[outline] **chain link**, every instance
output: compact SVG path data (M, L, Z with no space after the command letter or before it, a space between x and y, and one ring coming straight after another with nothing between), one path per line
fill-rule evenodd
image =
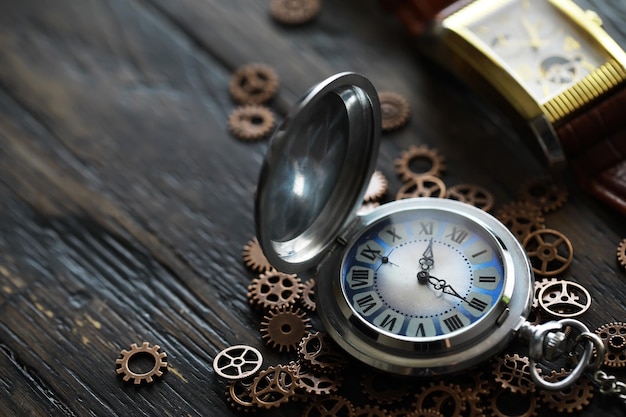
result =
M626 406L626 383L619 381L614 375L609 375L605 372L600 370L596 370L593 375L593 381L598 385L600 393L606 395L610 395L618 397Z

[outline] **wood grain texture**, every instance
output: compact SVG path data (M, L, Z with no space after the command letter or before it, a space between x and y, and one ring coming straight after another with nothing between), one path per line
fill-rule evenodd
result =
M412 143L437 147L447 158L446 184L474 182L493 190L499 205L516 198L518 185L542 171L511 128L495 112L435 66L419 57L399 26L373 3L358 0L326 1L318 20L300 28L285 28L269 19L267 1L180 0L40 1L0 2L0 397L1 415L68 416L236 415L224 401L224 384L214 375L210 362L220 349L237 343L263 346L258 329L260 318L246 303L246 286L253 275L241 263L241 247L254 235L253 196L266 142L242 143L229 135L226 119L233 106L226 86L234 68L249 61L272 64L282 79L279 95L270 105L280 118L312 84L338 71L353 70L367 75L379 89L403 92L411 102L412 120L408 128L384 136L378 165L390 181L390 198L401 185L393 172L393 160ZM562 231L573 241L575 260L565 276L586 285L594 299L594 307L583 319L591 328L612 320L625 320L626 274L618 270L614 248L626 234L625 220L572 186L570 199L563 209L547 217L548 226ZM172 368L156 385L137 389L122 383L113 371L120 349L144 340L163 346ZM588 3L602 14L606 28L626 47L626 5L597 1ZM622 416L622 409L614 402L595 401L582 415ZM282 358L264 347L268 365ZM271 415L297 415L294 409L282 408Z

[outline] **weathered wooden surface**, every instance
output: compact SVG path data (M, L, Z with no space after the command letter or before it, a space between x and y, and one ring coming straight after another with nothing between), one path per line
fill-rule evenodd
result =
M340 70L355 70L368 76L380 90L402 91L412 104L412 121L407 128L384 137L378 165L390 181L390 196L399 188L392 161L411 144L435 145L447 158L446 183L475 182L492 190L499 204L515 199L519 185L542 170L501 119L435 66L421 60L394 21L382 15L376 4L359 0L326 1L317 21L300 28L282 28L269 18L267 1L225 0L2 1L0 6L0 414L37 416L138 415L235 415L224 401L224 385L211 370L213 355L228 345L244 343L262 347L258 315L247 305L246 286L253 275L241 263L241 248L254 233L253 194L266 142L242 143L228 134L226 118L233 107L227 86L232 70L243 63L264 62L274 66L281 78L280 93L270 106L279 116L314 83ZM583 320L592 328L609 321L626 319L626 273L620 272L615 257L616 244L626 235L625 219L572 187L570 200L562 210L547 217L548 226L564 232L573 242L576 260L565 275L587 286L595 304ZM113 374L120 349L144 340L160 344L169 355L170 372L154 386L138 389L123 383ZM621 45L626 47L626 3L595 0L592 4ZM625 409L597 398L581 415L622 416ZM273 415L293 415L294 409L278 409ZM278 357L265 348L269 364Z

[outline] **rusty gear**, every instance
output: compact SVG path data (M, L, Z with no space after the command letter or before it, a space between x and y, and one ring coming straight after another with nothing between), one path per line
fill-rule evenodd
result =
M408 181L414 177L423 175L440 176L446 168L444 164L444 157L439 154L436 149L432 149L424 145L418 146L412 146L407 150L401 152L400 157L395 160L396 171L403 181Z
M307 310L311 312L316 311L315 290L316 292L316 280L313 278L309 278L303 285L303 289L300 301L303 307Z
M522 185L520 192L520 200L527 201L541 208L543 212L547 213L555 211L564 205L568 197L568 192L563 184L556 184L549 178L537 178L528 181Z
M398 200L409 198L422 197L432 197L443 198L446 193L446 188L444 182L438 177L430 175L421 175L407 180L397 193L396 198Z
M120 353L122 357L115 360L117 365L116 374L123 374L123 380L127 382L132 379L136 385L143 383L141 382L150 383L154 382L154 377L161 377L166 369L168 365L166 361L167 354L163 352L159 352L161 346L157 345L152 346L147 342L143 342L141 348L134 343L130 345L130 350L123 349ZM142 373L134 372L130 367L130 363L133 357L138 354L152 356L154 363L153 367L149 371Z
M538 295L539 305L546 312L554 317L565 318L572 318L583 314L590 308L592 300L588 291L581 285L572 281L562 280L558 280L555 282L550 282L541 289Z
M517 353L513 355L507 354L497 357L493 366L493 372L496 382L498 382L502 388L506 389L514 393L526 394L535 391L536 387L530 376L529 358L520 356Z
M626 366L626 323L620 322L612 322L603 325L594 331L601 339L607 350L605 357L604 364L607 366L615 368L620 368Z
M243 140L252 141L261 139L269 134L273 129L275 122L274 114L266 107L258 105L245 105L235 108L231 113L228 120L229 128L232 134Z
M229 86L231 95L237 103L247 105L257 104L262 104L268 101L274 97L278 89L279 81L278 76L272 68L264 64L254 63L239 67L231 77Z
M617 248L617 259L621 266L625 268L626 270L626 238L620 242L620 243Z
M370 404L364 406L355 408L355 412L354 417L390 417L388 410L381 408L377 405L368 405ZM436 416L439 417L441 416Z
M242 380L232 381L228 387L226 392L227 400L230 406L238 411L248 412L256 407L256 404L250 394L250 391L254 378L248 378Z
M299 346L298 353L302 363L314 370L325 372L338 372L342 370L347 363L346 359L343 355L337 348L332 340L324 333L316 331L309 334L302 339Z
M335 395L317 399L306 408L301 417L354 417L355 413L355 409L351 402L346 398L341 396Z
M274 367L272 366L260 372L255 378L250 388L250 395L257 406L268 409L279 406L288 401L295 393L295 377L292 369L284 365L278 365Z
M272 0L270 3L270 14L279 23L287 25L299 25L307 23L311 21L319 14L321 7L321 0Z
M525 237L522 243L530 259L534 272L540 276L554 276L560 274L568 268L572 261L573 257L573 246L567 237L560 232L552 229L543 229L534 231Z
M372 202L380 200L386 192L388 187L388 183L386 178L380 171L376 170L373 174L368 185L364 198L365 203Z
M495 216L517 237L519 241L523 241L528 234L537 230L545 228L545 221L541 209L529 202L511 202L497 210Z
M307 368L300 363L293 364L294 373L296 377L296 386L309 394L316 395L328 395L337 392L341 385L342 379L341 374L337 373L327 374L329 373L319 373Z
M557 411L563 413L563 412L572 413L576 411L580 411L589 404L590 399L593 398L593 387L588 378L579 378L564 390L559 391L541 390L541 399L549 408ZM564 370L557 372L553 370L550 375L544 378L550 382L557 382L567 377L569 373Z
M261 330L262 338L266 340L266 344L281 351L285 350L287 352L297 349L299 343L311 327L310 320L305 314L298 309L294 310L291 306L288 307L284 306L276 310L271 310L263 319L261 323Z
M485 211L490 211L494 205L494 197L489 191L482 187L471 184L459 184L447 189L446 198L455 200L470 204Z
M410 388L407 380L395 376L384 372L371 371L362 375L361 382L362 391L370 400L385 404L390 404L398 402L410 394Z
M293 305L300 297L302 292L302 284L300 279L297 275L283 273L273 269L264 273L253 279L251 284L248 287L248 298L251 304L259 306L267 310L279 308L285 306Z
M379 92L379 99L381 108L382 124L381 126L383 131L392 131L404 126L408 122L410 115L410 110L408 101L401 95L397 93L388 91Z
M252 270L259 273L263 273L273 268L265 256L256 236L252 240L248 241L246 245L244 245L242 253L242 257L245 265Z
M534 393L528 393L524 395L512 392L503 388L499 388L489 397L489 408L493 417L536 417L539 404Z
M430 385L422 388L421 392L417 395L416 400L413 404L413 407L418 410L424 410L428 409L437 411L446 416L455 417L461 417L466 409L466 403L462 395L461 390L457 385L447 383L443 381L436 383L430 383Z
M213 367L215 371L219 376L229 380L236 380L245 379L255 375L262 365L263 358L260 352L255 347L244 345L235 345L224 349L215 356L213 363Z

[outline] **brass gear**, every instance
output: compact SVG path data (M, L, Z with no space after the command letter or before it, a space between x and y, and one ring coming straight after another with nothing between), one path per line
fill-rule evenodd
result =
M266 340L266 344L281 351L289 352L297 349L299 343L311 327L310 320L305 314L298 309L294 310L291 306L287 307L284 306L279 309L270 311L263 319L261 323L261 330L262 338Z
M604 365L614 368L621 368L626 366L626 323L622 322L611 322L603 325L596 329L595 332L603 342L607 350L604 361Z
M396 171L403 181L407 181L417 176L427 175L436 176L440 176L446 168L444 162L444 157L439 154L436 149L427 147L425 144L420 146L411 146L408 150L402 151L399 158L395 160ZM426 166L418 170L414 166L418 163L422 163L426 161Z
M536 391L536 386L532 380L530 374L530 366L528 357L522 357L516 353L512 355L508 354L496 357L493 367L494 380L499 383L501 387L515 393L525 394Z
M576 411L580 411L589 404L590 399L593 398L593 387L590 381L586 377L578 378L578 379L565 389L560 391L544 390L541 391L541 399L551 409L556 410L561 413L565 412L572 413ZM569 375L569 372L562 370L557 373L554 369L550 375L543 379L553 383L560 381Z
M439 412L446 416L453 417L461 417L466 409L466 403L462 395L461 389L456 385L447 383L442 380L437 383L433 382L428 386L422 388L421 392L417 395L416 400L413 404L413 407L418 410L434 410Z
M379 92L379 98L381 109L381 117L382 115L381 126L383 131L390 131L398 129L404 126L408 122L410 115L410 109L408 101L400 94L388 91Z
M147 342L143 342L141 347L134 343L130 345L130 350L123 349L120 353L122 357L116 360L117 368L115 373L123 375L123 379L126 383L132 378L135 385L141 384L142 382L151 383L154 381L154 377L161 377L166 369L168 365L166 361L167 354L163 352L159 352L161 346L157 345L152 346ZM154 365L148 372L141 373L131 370L129 364L133 357L138 354L151 356L154 361Z
M311 21L319 14L321 7L321 0L271 0L270 5L270 15L278 22L285 25L299 25L307 23Z
M390 415L388 410L382 408L377 405L372 405L368 404L361 407L356 407L355 410L354 417L389 417ZM423 417L431 417L429 416L420 416ZM442 416L435 416L438 417L444 417Z
M446 187L444 182L438 177L430 175L420 175L407 180L397 193L396 198L398 200L409 198L424 197L432 197L443 198L446 193Z
M292 305L300 298L302 291L302 284L300 279L297 275L283 273L272 269L264 273L253 279L251 284L248 287L248 299L251 304L259 306L264 309L268 310L282 307Z
M520 200L527 201L541 208L543 212L547 213L555 211L564 205L568 197L568 190L566 189L564 184L558 184L554 182L548 177L532 179L523 184L520 190Z
M272 130L275 124L275 115L266 107L258 105L243 105L234 109L229 116L228 121L228 125L231 133L240 139L248 141L252 141L261 139L269 134Z
M307 368L300 363L293 364L294 374L296 377L296 386L304 391L308 394L315 395L329 395L338 391L341 386L342 381L342 377L340 373L319 373Z
M374 202L379 200L383 197L386 192L388 187L388 183L386 178L380 171L376 170L373 174L368 185L364 198L364 203Z
M301 340L298 349L298 353L302 363L314 370L324 372L338 372L342 370L347 363L345 356L338 349L329 336L324 333L317 331L310 333Z
M522 242L524 248L531 262L535 274L542 276L554 276L559 274L566 270L570 265L573 259L573 246L567 237L561 232L551 229L541 229L533 232L527 235Z
M238 67L231 77L229 86L231 95L236 102L240 104L249 105L255 104L257 105L265 103L274 97L278 89L279 83L278 75L270 66L258 63L253 63Z
M295 377L292 370L289 366L283 365L272 366L260 372L255 378L250 389L250 395L257 406L267 409L277 407L286 402L295 394Z
M351 402L346 397L335 395L326 397L318 398L303 411L302 417L354 417L355 413L355 409Z
M588 291L580 284L571 281L563 280L558 280L555 282L551 282L543 287L540 291L538 295L539 304L543 311L554 317L563 318L569 318L576 317L585 313L590 308L592 300Z
M247 242L247 244L243 246L242 256L244 264L249 268L254 271L258 273L263 273L273 268L265 256L256 236L254 238Z
M435 410L429 409L424 409L426 410L421 409L421 410L412 411L404 417L444 417L444 415L439 412Z
M617 259L621 266L626 269L626 238L625 237L620 243L617 248Z
M470 204L483 210L484 211L490 211L494 205L494 195L484 188L473 184L458 184L447 189L446 198L455 200Z
M317 307L315 299L316 287L316 282L315 278L309 278L303 285L303 289L302 294L300 300L301 305L307 310L311 312L315 312Z
M517 237L519 241L523 241L528 234L537 230L545 228L545 221L541 209L529 202L512 202L505 205L495 212L495 216Z
M250 394L250 390L254 380L251 376L250 378L231 382L227 389L226 393L227 401L230 406L238 411L247 412L256 409L256 404Z

